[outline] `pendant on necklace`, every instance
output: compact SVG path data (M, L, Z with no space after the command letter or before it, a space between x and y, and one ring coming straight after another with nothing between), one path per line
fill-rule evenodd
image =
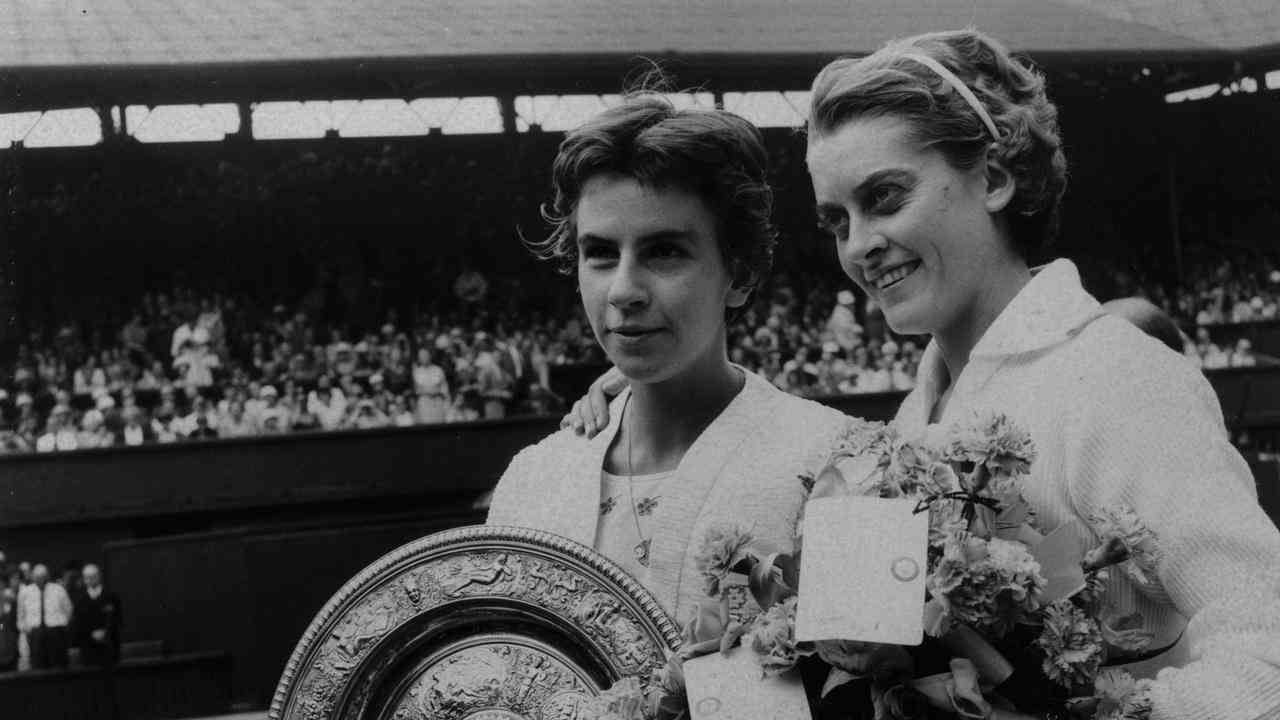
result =
M651 539L643 539L632 548L637 561L644 567L649 567L649 554Z

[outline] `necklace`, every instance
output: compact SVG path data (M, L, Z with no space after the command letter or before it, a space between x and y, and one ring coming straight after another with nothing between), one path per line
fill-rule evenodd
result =
M634 500L632 454L633 423L628 413L627 418L627 485L629 501L638 536L642 539L633 548L633 553L640 565L647 568L650 562L649 558L651 539L645 537L640 525L638 511ZM628 396L627 402L623 410L625 414L628 409L630 396Z

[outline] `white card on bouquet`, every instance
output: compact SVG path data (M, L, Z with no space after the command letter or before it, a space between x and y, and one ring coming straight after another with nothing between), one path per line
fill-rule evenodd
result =
M810 710L799 673L795 670L773 677L763 676L762 669L750 647L739 646L731 650L728 655L716 653L684 661L683 668L691 720L791 720L810 717Z
M928 512L915 513L916 501L858 496L842 496L809 500L805 509L796 632L797 641L839 639L916 646L922 641L929 518Z

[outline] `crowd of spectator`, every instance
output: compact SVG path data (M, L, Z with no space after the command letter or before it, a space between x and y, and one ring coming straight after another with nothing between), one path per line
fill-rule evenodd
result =
M400 144L343 142L174 150L134 144L85 151L74 164L34 153L9 153L0 164L9 192L9 232L28 240L11 248L18 273L16 313L28 324L0 358L0 453L66 450L308 431L465 421L563 410L553 377L561 366L597 366L604 361L568 282L555 284L546 268L536 278L512 228L534 233L544 228L536 212L558 137L533 133L522 138L422 140ZM926 339L893 336L878 310L850 290L807 220L811 197L784 189L806 187L802 141L788 133L767 135L780 194L776 215L783 234L774 276L730 326L730 358L793 393L810 396L910 390ZM1186 334L1186 353L1207 369L1259 362L1247 339L1218 346L1208 329L1222 323L1275 318L1280 297L1280 263L1255 257L1188 268L1184 285L1116 274L1100 298L1142 294L1176 320ZM485 268L468 267L467 254L493 256ZM212 290L211 277L243 290ZM42 293L55 282L76 292Z
M68 322L50 332L32 332L3 369L0 385L0 452L43 452L324 430L360 429L458 422L560 412L566 400L553 391L557 366L600 366L605 360L567 283L556 312L539 312L521 300L519 283L505 284L465 268L443 294L450 300L403 316L395 305L376 308L376 327L360 327L326 303L324 283L290 304L183 289L144 295L123 323L103 329ZM789 392L810 397L910 390L926 340L890 334L879 309L839 283L780 270L730 324L730 358ZM1173 293L1158 285L1137 288L1185 328L1185 354L1206 369L1259 364L1249 339L1216 345L1209 332L1216 323L1274 319L1280 296L1280 270L1265 262L1249 273L1224 262Z
M359 429L496 419L510 415L555 413L564 409L564 399L553 392L552 374L559 365L599 367L606 361L570 291L564 313L506 312L490 301L489 280L476 271L464 271L453 282L451 309L416 314L403 321L396 307L384 308L379 328L353 328L341 318L325 317L323 303L307 297L289 306L184 290L143 296L127 321L113 329L99 330L68 322L50 333L32 332L4 368L5 380L0 385L0 452L44 452L319 430ZM811 281L806 286L780 273L731 326L731 358L789 391L808 396L910 389L923 344L890 337L878 312L857 309L854 293Z
M119 661L121 644L122 609L119 596L106 587L101 569L95 564L69 564L58 578L53 578L47 565L27 562L8 562L4 552L0 550L0 673L38 669L66 668L71 665L108 666Z
M1248 338L1238 338L1219 344L1213 340L1213 331L1231 325L1280 319L1280 264L1274 258L1253 256L1245 260L1218 259L1214 262L1196 264L1185 274L1191 281L1176 285L1170 290L1158 283L1144 284L1132 293L1145 296L1176 321L1185 332L1184 343L1185 354L1200 367L1209 370L1230 367L1248 367L1271 362L1272 358L1259 355Z

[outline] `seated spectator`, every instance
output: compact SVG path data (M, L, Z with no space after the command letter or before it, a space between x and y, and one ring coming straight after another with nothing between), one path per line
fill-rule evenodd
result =
M318 378L316 388L308 394L305 407L307 411L316 418L320 428L327 430L334 430L340 427L345 417L347 410L347 402L345 394L339 389L333 387L330 375L323 375Z
M388 416L391 424L397 427L407 427L416 424L416 420L414 415L408 408L404 399L398 396L394 396L390 402L389 407Z
M201 412L193 415L194 419L194 426L187 432L186 437L192 440L201 440L214 439L220 436L218 430L210 425L210 417L208 413Z
M173 332L170 347L170 357L175 361L187 346L198 327L198 313L193 307L183 311L184 322L175 328Z
M1231 355L1230 364L1231 367L1252 367L1258 364L1257 359L1253 351L1251 341L1246 338L1240 338L1237 342L1234 351Z
M36 443L37 452L71 451L79 448L78 437L71 416L71 411L69 406L62 404L57 404L50 413L45 434L41 435Z
M13 672L18 669L19 653L19 640L20 636L17 624L17 611L18 607L17 590L8 583L8 577L0 577L0 673ZM0 561L0 570L7 576L7 569L4 563Z
M84 449L109 447L114 444L115 439L111 432L105 425L105 421L102 412L96 409L91 409L82 415L81 426L81 431L77 436L77 448Z
M146 367L150 365L150 356L147 350L148 327L143 321L141 312L134 312L131 316L129 322L121 329L120 334L121 345L131 362L137 367Z
M870 370L861 374L859 380L858 391L864 393L879 393L893 391L892 361L890 357L885 355L880 355L875 361L874 367Z
M178 419L173 428L181 437L193 437L199 428L203 427L207 430L201 430L200 438L216 437L217 416L215 411L211 406L208 400L201 396L197 395L190 402L190 413ZM207 431L213 430L212 435Z
M206 388L214 385L214 370L221 366L220 358L210 349L210 340L208 331L203 328L196 328L183 346L173 365L187 388Z
M31 452L34 450L12 421L0 419L0 455L11 454L22 454Z
M390 424L389 418L377 408L372 399L362 398L356 404L353 413L348 422L348 427L359 429L367 429L385 427Z
M830 315L826 327L832 334L834 342L846 352L850 350L860 341L863 330L856 320L853 308L855 300L853 292L846 290L841 290L837 295L837 302Z
M288 432L291 426L289 412L280 405L278 392L274 386L267 385L262 387L260 394L262 405L256 414L259 430L263 434L276 434Z
M244 437L256 434L257 430L256 424L246 413L244 401L237 398L233 400L228 404L226 412L220 415L218 426L221 437Z
M179 430L174 426L178 422L174 406L171 401L163 401L154 414L151 424L152 433L158 443L162 444L175 442L179 437Z
M134 406L125 409L122 413L123 425L117 438L118 444L129 446L137 446L150 443L154 440L154 434L151 430L148 423L144 422L143 413L140 408Z

